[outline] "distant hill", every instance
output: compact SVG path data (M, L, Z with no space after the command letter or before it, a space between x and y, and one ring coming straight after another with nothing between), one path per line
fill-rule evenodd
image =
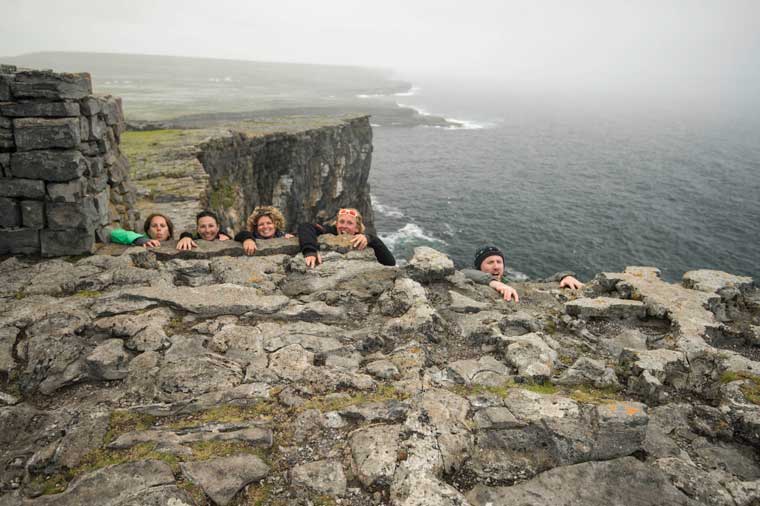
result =
M89 72L92 76L95 93L111 93L123 98L128 120L163 120L194 114L234 113L239 114L249 111L270 111L302 113L307 110L320 114L331 113L376 113L381 109L386 116L400 110L392 94L410 90L410 83L392 79L389 70L349 66L301 64L146 55L66 52L42 52L0 58L0 63L38 69L50 69L60 72ZM369 103L359 95L389 97ZM435 118L420 117L420 125L439 121ZM409 110L404 109L404 125L408 124Z

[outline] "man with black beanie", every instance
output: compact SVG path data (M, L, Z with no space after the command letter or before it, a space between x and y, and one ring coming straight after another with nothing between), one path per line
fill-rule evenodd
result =
M516 290L507 284L509 280L504 276L505 266L505 260L503 252L495 246L485 246L476 252L474 260L474 269L466 269L462 271L467 278L479 284L488 285L501 294L506 301L514 300L519 303L519 296ZM539 281L544 282L560 282L560 288L578 289L584 285L575 278L574 272L566 271L557 273L550 277Z

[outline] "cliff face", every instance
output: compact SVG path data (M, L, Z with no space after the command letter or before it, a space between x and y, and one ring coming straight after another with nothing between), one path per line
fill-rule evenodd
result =
M13 67L0 65L0 254L41 254L45 256L74 255L91 252L96 241L106 239L109 223L130 229L139 215L134 208L135 200L134 189L129 181L129 163L119 150L119 138L125 127L120 99L110 96L94 96L89 74L58 74L46 71L18 71Z
M521 303L504 302L492 288L471 283L444 254L420 247L405 268L379 266L371 251L352 251L347 237L321 236L324 264L307 270L294 238L262 241L255 257L245 257L235 241L200 242L197 250L178 252L170 243L154 251L131 247L118 256L95 255L72 263L57 259L32 264L12 257L0 265L0 504L44 505L213 504L471 505L508 504L620 506L666 504L752 505L760 502L760 293L751 279L714 271L692 271L678 284L665 283L654 268L630 267L623 272L601 273L581 291L561 290L556 283L515 283Z
M340 207L355 207L362 213L369 228L374 228L368 180L372 149L372 133L368 116L339 121L335 124L296 132L251 135L241 132L232 132L229 136L213 139L202 145L199 159L209 176L209 187L206 197L209 208L218 213L224 225L237 231L244 227L246 219L256 205L274 205L281 209L292 232L298 223L322 222L332 218Z

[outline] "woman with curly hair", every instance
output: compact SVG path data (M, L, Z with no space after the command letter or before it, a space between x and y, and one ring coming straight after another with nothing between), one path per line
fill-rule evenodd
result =
M257 249L256 240L261 239L284 238L291 238L294 236L284 232L286 225L286 221L280 210L272 206L257 206L248 218L246 224L246 229L238 233L234 238L237 241L243 243L243 248L246 255L253 255Z
M356 208L343 208L338 211L334 225L302 224L298 227L299 244L307 266L311 268L321 263L321 257L318 252L319 248L317 236L327 233L338 235L352 235L351 243L354 248L362 250L368 246L374 250L377 261L383 265L392 266L396 264L394 256L380 238L365 233L362 215Z

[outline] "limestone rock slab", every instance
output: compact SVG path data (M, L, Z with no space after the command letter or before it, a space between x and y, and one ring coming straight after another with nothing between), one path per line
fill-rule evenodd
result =
M565 303L565 309L567 314L581 318L644 318L646 315L646 308L643 302L632 300L611 298L607 297L599 297L597 298L581 298Z
M232 456L212 459L205 461L182 463L181 468L186 477L194 483L198 484L215 503L221 506L228 504L241 489L251 482L258 481L267 476L270 468L255 455L241 454Z
M422 246L414 248L414 253L412 258L409 262L407 268L410 277L420 282L427 282L442 281L447 277L454 273L454 265L452 260L444 254L430 247Z
M648 506L658 504L691 506L695 503L674 487L668 478L662 471L642 463L631 456L602 462L592 462L560 467L541 474L530 481L509 487L490 487L478 485L466 495L472 506L484 506L500 504L529 504L537 506L549 506L583 504L589 506Z
M346 479L341 463L336 461L332 461L322 460L294 466L290 471L290 477L291 483L294 487L310 490L317 494L341 497L346 493Z

